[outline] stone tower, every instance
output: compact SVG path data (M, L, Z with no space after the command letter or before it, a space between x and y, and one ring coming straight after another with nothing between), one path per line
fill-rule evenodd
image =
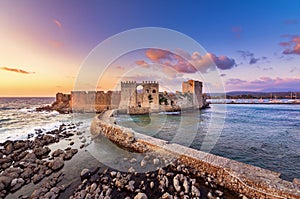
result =
M143 87L142 100L140 96L138 99L141 100L137 102L139 106L140 103L142 107L150 107L150 111L155 112L159 110L159 86L158 82L154 81L143 81L140 85Z
M193 80L188 80L187 82L183 82L182 85L182 92L185 93L192 93L193 95L193 106L197 108L202 108L203 106L202 88L203 86L202 82Z
M136 89L138 85L137 85L136 81L127 81L125 82L121 82L121 99L119 107L121 109L126 109L126 110L130 107L136 107L137 103L137 91Z
M121 82L121 97L120 104L119 108L123 110L128 110L128 108L149 108L150 112L155 112L159 110L159 86L158 82L154 81L143 81L142 83L138 83L135 81L127 81L125 82ZM141 93L137 93L137 88L138 86L142 86L143 88Z

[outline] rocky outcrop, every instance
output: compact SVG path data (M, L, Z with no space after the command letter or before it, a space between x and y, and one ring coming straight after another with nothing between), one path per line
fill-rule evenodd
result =
M69 132L68 129L76 130L77 125L73 124L66 125L62 124L59 128L44 133L40 130L36 130L36 137L32 139L11 141L9 140L0 144L0 198L4 198L9 194L17 191L30 182L36 184L48 177L54 180L47 182L44 187L34 192L31 198L57 198L62 189L61 187L54 187L61 177L57 176L56 172L60 170L64 165L64 161L72 158L79 150L70 148L65 150L57 149L49 156L51 149L47 146L59 141L61 139L68 139L75 134Z

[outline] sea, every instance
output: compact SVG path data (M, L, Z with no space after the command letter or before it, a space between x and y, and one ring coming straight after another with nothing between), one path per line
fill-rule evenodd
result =
M187 111L170 113L164 112L155 114L138 116L117 115L116 123L131 128L136 131L142 133L165 140L172 143L176 143L221 156L281 173L282 179L291 181L295 178L300 178L300 105L294 104L211 104L210 108L199 111ZM60 114L56 111L48 112L35 112L36 107L50 104L56 99L52 98L0 98L0 142L11 140L27 139L29 135L37 136L36 131L40 129L44 132L57 128L62 124L81 122L81 127L88 131L94 114Z

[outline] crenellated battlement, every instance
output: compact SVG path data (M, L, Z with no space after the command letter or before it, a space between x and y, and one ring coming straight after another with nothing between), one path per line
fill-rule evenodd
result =
M148 110L151 112L157 112L162 109L169 108L165 106L170 106L172 111L176 105L176 107L186 108L187 107L197 107L201 108L203 105L202 86L202 82L191 80L183 83L183 94L181 95L172 96L168 94L163 94L159 92L159 83L156 81L148 81L141 81L143 82L131 81L121 81L121 91L72 91L70 96L59 92L56 96L58 102L66 102L73 111L88 112L101 112L110 109L116 109L127 110L127 113L132 114L132 111L140 113L139 109ZM190 92L191 96L188 95Z

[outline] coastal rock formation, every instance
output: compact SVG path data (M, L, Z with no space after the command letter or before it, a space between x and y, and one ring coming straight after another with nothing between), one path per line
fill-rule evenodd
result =
M43 187L33 192L31 198L40 198L44 197L57 198L59 194L65 188L61 187L55 187L55 184L59 182L62 177L61 174L54 173L63 167L64 161L72 158L78 151L77 149L69 149L65 151L58 149L52 153L53 160L48 159L51 149L47 146L49 145L59 141L59 140L68 138L74 135L74 134L67 132L66 128L73 128L75 124L66 125L62 124L59 128L42 134L38 129L34 139L10 141L10 140L0 144L0 198L3 198L9 194L17 191L30 182L36 184L49 176L50 177L48 182L44 183Z

